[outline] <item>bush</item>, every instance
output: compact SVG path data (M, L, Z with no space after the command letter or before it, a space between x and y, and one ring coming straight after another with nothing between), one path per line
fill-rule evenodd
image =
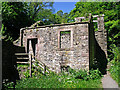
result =
M91 79L98 79L102 77L102 76L101 72L97 69L95 70L90 70L89 73L88 78Z
M18 81L17 80L17 85L16 83L15 88L92 88L90 87L95 88L101 88L100 75L100 73L98 69L96 70L91 70L88 72L85 70L81 70L77 71L70 68L69 67L69 71L68 73L64 72L57 74L53 72L49 73L51 74L46 75L46 76L39 73L31 78L29 78L26 76L27 77L22 79Z
M88 72L85 70L80 70L76 72L74 76L75 76L76 80L77 79L90 80L91 79L95 80L96 79L100 79L102 76L101 72L97 69L95 70L89 70L89 72Z
M50 73L49 75L45 76L44 75L39 78L36 79L35 77L26 79L23 79L17 82L16 88L101 88L101 84L100 79L92 80L92 79L87 81L82 79L75 79L74 77L75 75L69 73L70 74L66 74L63 72L64 73L60 73L59 75L55 73ZM86 74L84 74L85 72L81 70L77 72L84 72L80 75L84 76ZM71 70L71 73L75 71L73 71Z
M113 54L108 56L113 56L109 58L113 60L110 61L111 65L109 70L110 72L112 77L119 85L120 87L119 79L118 81L119 77L119 73L120 71L119 70L120 64L119 60L120 62L120 48L118 47L114 44L112 44L110 48L111 48L111 51L109 51Z
M76 74L76 77L75 78L83 79L84 80L88 80L88 75L87 71L83 70L79 70Z
M14 88L15 83L13 82L7 82L3 84L3 89Z
M111 62L111 66L109 70L113 79L118 83L119 73L119 63L115 62L114 61L114 65L113 62Z

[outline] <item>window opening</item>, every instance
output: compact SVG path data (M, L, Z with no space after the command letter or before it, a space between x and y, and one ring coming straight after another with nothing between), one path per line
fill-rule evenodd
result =
M60 48L62 48L66 49L71 47L71 31L60 31Z

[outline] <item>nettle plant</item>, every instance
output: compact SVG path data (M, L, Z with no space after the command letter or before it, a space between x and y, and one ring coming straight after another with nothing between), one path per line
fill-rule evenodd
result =
M118 47L114 44L113 43L110 47L109 53L110 52L113 54L109 55L110 60L112 58L111 64L112 63L113 64L117 64L115 63L120 61L120 48Z
M79 79L88 80L93 79L93 80L101 78L102 76L101 71L100 73L99 69L93 70L94 69L90 70L89 71L89 72L85 70L80 70L76 71L72 69L69 69L69 74L70 74L74 77L72 78Z
M23 73L25 77L25 78L29 78L30 77L29 70L25 71L27 72L23 72Z

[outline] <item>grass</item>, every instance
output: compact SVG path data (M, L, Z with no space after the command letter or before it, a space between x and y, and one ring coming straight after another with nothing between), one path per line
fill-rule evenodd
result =
M120 77L120 72L119 68L120 66L120 62L113 62L115 63L111 62L111 66L109 70L111 74L111 76L118 84L120 87L120 80L119 82L120 78L119 75Z
M96 74L96 70L94 73L93 71L90 73L93 73L89 75L85 74L88 72L84 71L81 71L83 70L77 72L73 71L69 72L69 74L63 73L58 74L52 73L46 76L42 75L40 75L40 74L31 78L27 78L17 81L17 83L15 87L16 88L102 88L101 77L96 76L98 72ZM87 78L89 79L86 79Z
M69 67L69 72L65 72L57 74L53 72L49 72L51 73L47 75L46 76L39 72L41 70L35 68L33 73L32 74L32 78L29 77L29 73L27 72L26 72L23 74L27 77L26 78L22 78L22 79L17 81L15 87L16 88L102 88L102 85L101 80L102 76L99 70L98 69L96 70L90 70L89 72L84 70L82 70L76 71L70 68ZM13 83L7 83L6 85L5 83L5 88L13 88Z
M109 55L109 57L111 61L110 60L111 65L109 70L111 74L111 76L118 84L120 88L120 76L119 78L120 74L120 47L116 47L118 46L114 44L111 44L110 48L112 48L108 51L112 53L113 54Z
M43 78L36 79L34 78L24 79L18 82L17 83L16 88L102 88L101 81L100 79L95 80L91 80L87 81L79 79L72 79L62 78L64 79L59 78L55 77L57 78L53 77L41 77Z

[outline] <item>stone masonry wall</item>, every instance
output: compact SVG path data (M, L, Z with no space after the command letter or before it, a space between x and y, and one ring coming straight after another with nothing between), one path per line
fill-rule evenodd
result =
M98 43L103 51L104 51L107 57L107 32L104 27L104 14L102 15L97 17L97 22L98 20L97 24L98 22L98 31L95 32L95 36Z
M89 52L88 39L89 41L88 32L88 23L81 23L83 24L68 25L58 26L50 27L40 28L32 29L28 29L24 30L23 35L23 46L25 46L27 53L27 41L28 39L32 39L37 38L37 44L35 44L35 54L36 58L44 63L54 71L59 72L60 72L60 62L65 60L67 61L67 65L74 69L89 69ZM68 43L68 48L67 46L63 44L65 47L62 46L62 49L60 46L60 31L70 31L70 35L68 34L62 36L62 37L66 37L65 42L63 41L64 43Z
M70 39L71 41L70 33L64 33L60 35L60 47L63 48L70 48L71 44Z

